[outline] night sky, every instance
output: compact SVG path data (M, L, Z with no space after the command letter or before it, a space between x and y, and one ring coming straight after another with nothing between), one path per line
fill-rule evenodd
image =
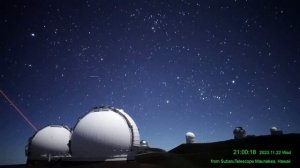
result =
M124 109L135 121L139 128L142 139L147 140L150 146L169 150L184 142L186 132L191 131L196 134L197 142L211 142L232 139L234 127L241 126L250 134L260 135L269 134L270 126L276 126L286 133L300 133L300 25L299 18L300 12L296 1L231 0L225 1L136 1L28 1L2 1L0 3L0 90L10 97L35 126L39 129L49 124L65 124L72 128L80 118L94 106L106 105ZM24 149L28 139L35 132L2 95L0 101L0 164L24 163L26 159Z

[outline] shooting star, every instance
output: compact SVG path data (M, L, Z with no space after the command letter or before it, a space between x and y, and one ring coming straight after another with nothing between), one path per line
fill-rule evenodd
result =
M94 75L90 75L89 78L99 78L99 76Z

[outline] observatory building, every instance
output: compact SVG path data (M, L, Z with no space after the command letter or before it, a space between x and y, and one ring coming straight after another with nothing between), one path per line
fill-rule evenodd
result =
M140 137L138 129L135 123L131 117L126 113L123 110L110 107L95 107L80 119L79 120L74 128L71 139L70 145L71 149L72 161L100 161L123 160L134 160L137 149L140 145Z
M283 133L283 131L274 126L270 128L270 131L271 135L282 135Z
M186 135L186 143L188 144L195 143L196 139L195 141L195 137L196 137L194 133L190 132L187 132Z
M126 113L123 110L111 107L106 107L102 106L100 107L96 107L91 110L81 118L80 118L71 132L67 126L53 125L48 126L38 131L30 138L25 150L27 158L27 162L35 164L35 161L50 161L59 160L69 162L84 162L107 161L117 161L134 160L137 152L140 147L140 137L138 129L132 118Z
M69 156L69 148L68 144L70 140L71 134L70 130L67 126L55 125L50 125L43 128L38 131L30 138L25 150L28 162L29 161L36 161L49 160L47 161L58 159L64 157Z
M246 137L246 130L245 130L241 127L237 127L233 130L234 138L235 139L241 139Z

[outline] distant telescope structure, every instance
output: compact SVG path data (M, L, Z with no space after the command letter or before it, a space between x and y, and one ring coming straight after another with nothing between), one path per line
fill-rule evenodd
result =
M49 125L37 131L29 140L25 150L28 160L32 160L36 161L43 160L49 160L47 161L58 159L69 155L69 148L68 144L70 140L71 134L70 130L67 126L55 125Z
M282 135L283 133L284 132L276 127L271 127L270 130L271 135Z
M140 147L144 147L148 148L149 146L147 141L143 140L141 140L140 143Z
M195 143L195 137L196 137L194 133L190 132L187 132L186 135L186 143L188 144Z
M234 138L235 139L241 139L246 137L246 131L241 127L237 127L233 130Z

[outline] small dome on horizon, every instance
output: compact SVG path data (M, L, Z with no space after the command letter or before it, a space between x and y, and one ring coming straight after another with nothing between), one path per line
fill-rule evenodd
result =
M269 129L271 130L278 130L278 128L274 126Z
M144 140L141 140L140 142L140 146L143 147L149 147L148 142Z
M271 135L282 135L283 133L283 131L274 126L270 128L270 131Z
M189 143L187 144L191 143L195 143L195 139L196 137L194 133L192 132L187 132L186 135L186 143Z
M234 137L234 139L239 139L247 137L246 136L246 130L243 129L243 127L239 126L240 127L236 127L233 131Z

